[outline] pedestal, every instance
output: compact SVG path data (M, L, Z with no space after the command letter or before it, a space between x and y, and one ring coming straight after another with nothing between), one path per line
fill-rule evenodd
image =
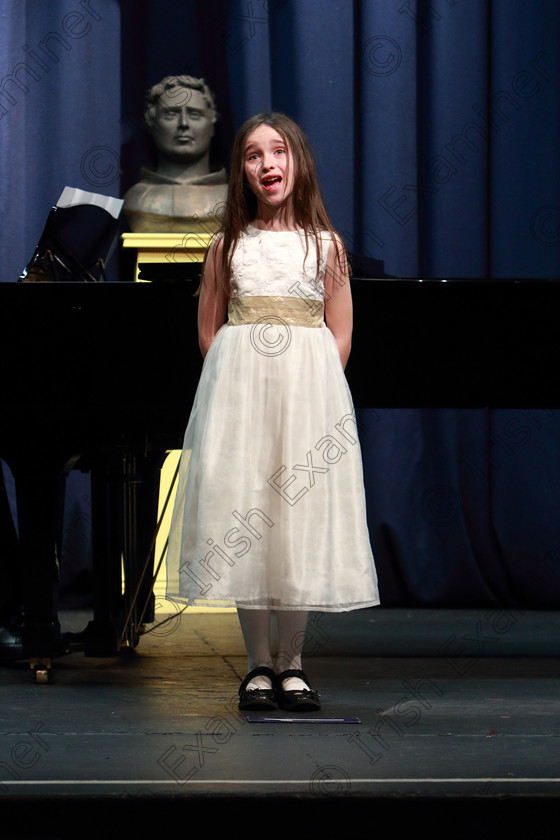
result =
M192 277L192 269L200 271L206 252L213 238L213 234L187 233L183 234L175 233L134 233L128 232L122 235L122 248L135 252L135 263L134 278L138 283L160 274L164 280L164 275L173 274L174 279L180 275L183 268L186 278Z

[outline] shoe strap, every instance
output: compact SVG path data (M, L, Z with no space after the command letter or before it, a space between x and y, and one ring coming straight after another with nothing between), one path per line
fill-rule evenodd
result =
M309 680L306 675L302 670L298 669L289 669L281 673L276 676L276 679L281 685L284 680L289 678L294 677L298 678L307 684L310 690L311 688Z
M258 666L258 667L250 671L246 676L239 687L239 691L244 690L247 685L257 676L265 676L269 678L273 684L274 680L274 673L272 669L266 666Z

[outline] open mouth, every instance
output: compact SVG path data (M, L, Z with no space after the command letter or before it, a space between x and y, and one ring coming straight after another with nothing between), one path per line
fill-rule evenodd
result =
M282 180L281 176L271 176L261 179L261 185L268 191L272 191L278 188Z

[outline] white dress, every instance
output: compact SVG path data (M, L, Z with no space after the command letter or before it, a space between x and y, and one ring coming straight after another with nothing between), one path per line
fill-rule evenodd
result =
M218 332L206 356L185 436L167 550L167 593L170 598L198 605L340 612L379 604L377 578L367 526L362 464L353 404L334 337L323 321L324 275L329 239L324 233L320 273L317 279L317 256L312 237L304 269L305 237L302 231L261 231L249 225L239 241L232 262L232 297L229 321ZM284 305L287 297L311 314L318 326L296 326ZM232 310L239 303L258 304L252 323L237 323ZM274 315L259 314L271 296Z

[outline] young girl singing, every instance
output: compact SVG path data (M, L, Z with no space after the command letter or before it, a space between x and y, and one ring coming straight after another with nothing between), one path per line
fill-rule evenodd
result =
M344 373L351 346L352 300L344 247L332 227L320 196L312 155L302 130L285 115L274 113L255 116L240 128L233 147L228 196L223 225L207 254L201 281L198 316L199 344L205 361L184 440L168 550L168 594L192 604L236 604L248 658L248 672L239 689L241 709L319 710L320 700L301 667L309 611L338 612L379 604L376 572L367 528L361 455L352 400ZM277 655L271 653L270 615L277 619Z

